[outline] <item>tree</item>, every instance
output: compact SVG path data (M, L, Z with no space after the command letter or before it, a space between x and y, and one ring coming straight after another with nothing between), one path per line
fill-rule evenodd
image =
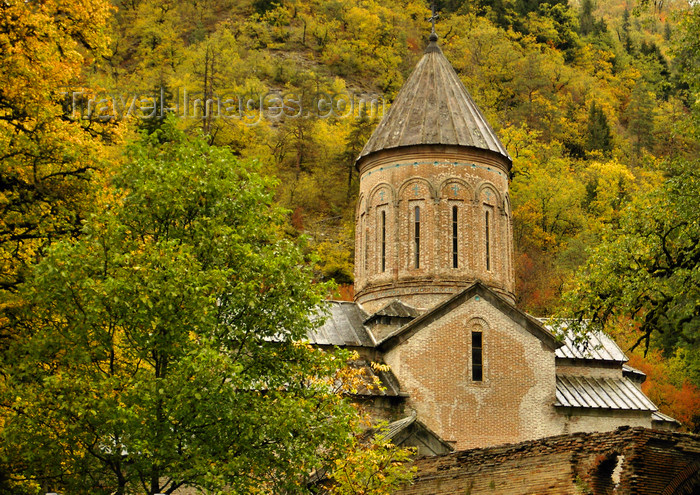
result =
M105 52L107 38L105 34L110 11L109 2L80 0L29 2L21 0L10 0L0 3L0 289L13 290L22 279L28 266L40 259L47 245L60 237L76 234L85 215L91 192L90 185L98 165L101 141L113 139L110 128L97 121L80 120L77 112L73 115L73 104L81 99L72 92L84 84L82 70L84 65Z
M696 4L682 12L678 39L674 46L674 50L679 68L678 74L682 82L688 85L691 94L690 105L698 109L700 87L700 5Z
M678 352L669 359L665 358L660 350L654 348L643 358L639 353L635 353L630 356L630 365L644 372L648 376L642 386L642 390L664 413L668 414L679 421L692 432L697 434L700 430L700 389L688 377L687 363L682 352ZM680 365L683 369L675 369Z
M599 151L608 156L612 150L612 136L607 118L602 108L596 105L596 101L593 101L590 108L587 126L587 140L586 147L587 151Z
M677 347L686 347L696 352L700 343L700 224L697 219L700 208L700 175L697 162L680 161L669 168L667 178L661 187L641 196L626 209L621 218L619 229L610 229L604 234L602 243L595 249L566 299L569 310L580 320L589 319L592 325L614 326L618 318L631 318L638 332L633 348L642 343L648 348L654 335L669 356Z
M406 469L405 463L410 462L414 449L397 449L386 437L386 432L380 430L370 438L366 438L371 432L357 437L352 450L345 457L336 459L332 472L329 476L329 495L391 495L402 485L410 483L417 468Z
M0 432L0 452L14 479L47 491L83 494L171 493L182 485L240 493L257 491L294 493L304 491L307 473L331 462L351 440L354 410L334 392L333 377L344 357L319 351L302 344L326 289L313 283L299 248L281 236L285 213L272 205L270 183L233 158L229 151L208 146L202 139L187 139L170 121L129 149L127 162L113 179L114 187L100 212L86 221L81 238L56 243L22 290L27 303L12 317L18 337L2 356L3 378L0 390L4 429Z
M651 92L647 83L640 79L635 85L630 97L630 101L625 111L625 115L628 125L628 129L634 140L633 148L636 157L639 158L643 149L650 149L653 145L655 141L653 130L654 130L654 119L655 95Z
M593 0L583 0L580 7L579 17L580 33L583 35L587 35L593 32L596 24L596 20L593 15L593 11L595 7Z

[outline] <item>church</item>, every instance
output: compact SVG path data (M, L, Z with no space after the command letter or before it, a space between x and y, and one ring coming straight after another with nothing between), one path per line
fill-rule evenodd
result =
M565 328L530 316L515 305L514 255L509 180L513 161L439 47L437 35L433 32L424 54L355 162L361 180L356 212L354 302L329 302L329 318L308 336L311 343L320 347L337 346L357 351L361 359L355 364L367 374L367 387L354 396L378 419L388 422L387 434L396 444L417 447L419 454L431 455L581 432L606 432L622 426L674 429L679 423L661 413L640 389L645 374L626 365L627 357L611 339L600 333L589 333L587 345L578 345Z

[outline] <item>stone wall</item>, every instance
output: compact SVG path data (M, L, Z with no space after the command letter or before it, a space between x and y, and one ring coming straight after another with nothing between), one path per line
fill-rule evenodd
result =
M651 428L652 424L651 413L647 411L625 410L595 409L577 409L556 407L553 419L553 424L550 431L550 435L584 432L601 432L610 431L622 426L642 427Z
M564 435L510 445L463 451L437 457L423 458L416 461L417 473L414 483L396 493L402 495L492 494L509 495L535 494L652 495L675 495L700 493L700 436L639 428L624 427L612 432Z

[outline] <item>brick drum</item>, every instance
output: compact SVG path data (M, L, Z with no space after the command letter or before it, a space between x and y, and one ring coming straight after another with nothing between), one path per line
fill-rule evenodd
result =
M371 313L397 297L413 307L426 309L479 279L513 302L514 284L511 208L508 192L509 165L502 156L490 151L460 147L431 145L375 153L359 164L360 178L360 194L356 215L355 300ZM415 266L415 207L420 207L420 240L419 267ZM457 207L457 267L453 267L453 207ZM486 212L489 216L489 267L486 262Z

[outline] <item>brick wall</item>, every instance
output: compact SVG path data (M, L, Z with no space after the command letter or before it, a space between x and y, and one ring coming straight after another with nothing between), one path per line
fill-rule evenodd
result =
M363 162L360 172L360 194L356 216L355 299L369 312L375 311L393 299L399 298L408 304L421 308L430 308L451 294L479 279L513 300L514 282L511 213L508 195L508 171L503 158L491 152L448 146L416 146L403 149L379 152ZM457 207L458 231L457 268L453 268L452 233L452 207ZM420 208L420 239L419 268L415 266L416 255L414 237L415 207ZM485 214L489 211L489 268L486 267L486 241Z
M610 432L566 435L484 449L474 449L437 457L423 458L416 461L418 470L415 482L396 493L402 495L493 494L507 495L538 494L572 494L663 495L699 493L700 487L700 436L639 428L625 428Z
M602 378L615 378L620 379L624 376L620 363L616 362L588 361L577 361L566 359L557 359L557 374Z
M648 428L652 427L651 413L647 411L623 410L586 409L552 408L554 412L550 434L565 434L581 432L601 432L613 430L621 426L644 427Z
M415 409L423 422L446 441L455 442L458 449L499 444L537 438L552 434L552 428L562 428L554 416L555 386L555 359L553 350L544 346L539 339L521 327L484 299L476 296L420 330L409 339L385 353L385 362L390 365L405 392L409 394L407 409ZM474 329L483 333L483 381L472 381L471 344L471 333Z

